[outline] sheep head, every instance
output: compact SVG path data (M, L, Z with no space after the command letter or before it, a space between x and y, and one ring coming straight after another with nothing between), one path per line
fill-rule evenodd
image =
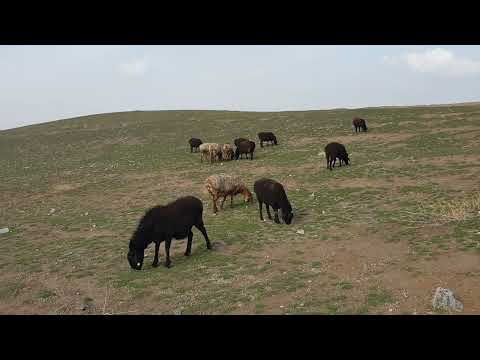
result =
M144 250L140 251L135 249L130 248L130 249L127 255L128 261L132 269L137 270L141 270L143 265L144 257Z

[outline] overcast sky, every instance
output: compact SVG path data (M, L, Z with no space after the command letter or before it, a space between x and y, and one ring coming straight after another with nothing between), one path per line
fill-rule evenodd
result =
M0 129L90 114L134 110L196 109L264 111L301 110L392 105L407 105L475 101L480 100L480 46L258 46L252 46L0 46Z

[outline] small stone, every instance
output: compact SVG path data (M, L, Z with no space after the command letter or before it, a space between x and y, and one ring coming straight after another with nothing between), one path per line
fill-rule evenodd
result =
M173 313L175 315L182 315L182 310L180 309L175 309Z
M96 224L93 224L92 227L95 228L96 228Z
M280 308L284 308L284 306L282 305L280 305Z
M325 212L326 211L322 210L322 214L325 214Z
M297 231L297 234L302 234L302 235L306 232L302 229L301 229Z
M5 234L9 232L10 231L9 228L1 228L0 230L0 234Z
M93 310L95 306L93 300L94 299L89 298L85 298L82 302L81 307L80 305L80 310L82 311L86 311ZM79 295L79 293L76 294Z
M85 212L85 216L88 216L89 213L87 212Z
M51 214L55 213L56 209L52 208L51 210L50 208L49 215L53 215Z
M434 309L441 309L448 310L463 311L463 304L458 300L454 297L453 292L449 289L442 288L438 286L433 297L432 304Z

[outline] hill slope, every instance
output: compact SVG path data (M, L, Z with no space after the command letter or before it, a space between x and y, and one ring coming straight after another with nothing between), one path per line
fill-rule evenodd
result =
M427 313L435 286L451 287L464 303L466 313L480 313L480 274L478 270L480 242L478 183L480 164L480 105L263 113L215 111L191 111L131 112L87 116L0 132L0 181L1 225L13 231L0 237L0 313L306 313ZM174 242L171 269L150 267L154 249L149 247L143 272L131 271L125 257L129 239L141 215L150 207L188 194L200 197L205 203L205 224L216 250L208 253L199 232L195 230L192 257L182 256L187 241ZM246 206L238 196L234 204L213 217L211 200L202 187L206 176L220 171L240 175L251 188L259 177L271 177L284 184L296 215L291 226L258 221L258 203ZM202 165L198 154L190 154L187 141L192 135L210 142L231 143L239 136L255 139L257 131L275 131L280 146L257 148L253 159ZM344 143L351 155L352 165L329 172L322 151L330 140ZM366 117L370 132L352 134L351 119L354 115Z

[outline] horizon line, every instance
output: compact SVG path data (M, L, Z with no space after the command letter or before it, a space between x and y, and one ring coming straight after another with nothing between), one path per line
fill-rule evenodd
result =
M194 111L201 112L199 111L208 112L233 112L256 113L275 113L320 111L357 110L381 108L395 108L418 107L438 107L461 106L469 106L480 105L480 101L471 101L444 103L421 104L405 105L382 105L374 106L352 107L317 108L298 110L278 110L274 111L260 110L249 110L215 109L188 109L184 108L172 109L141 109L114 111L81 115L70 117L62 118L14 127L10 128L0 129L0 132L11 130L20 129L26 127L41 125L61 121L73 120L85 117L133 112L167 112L176 111L180 112L183 111L187 112Z

